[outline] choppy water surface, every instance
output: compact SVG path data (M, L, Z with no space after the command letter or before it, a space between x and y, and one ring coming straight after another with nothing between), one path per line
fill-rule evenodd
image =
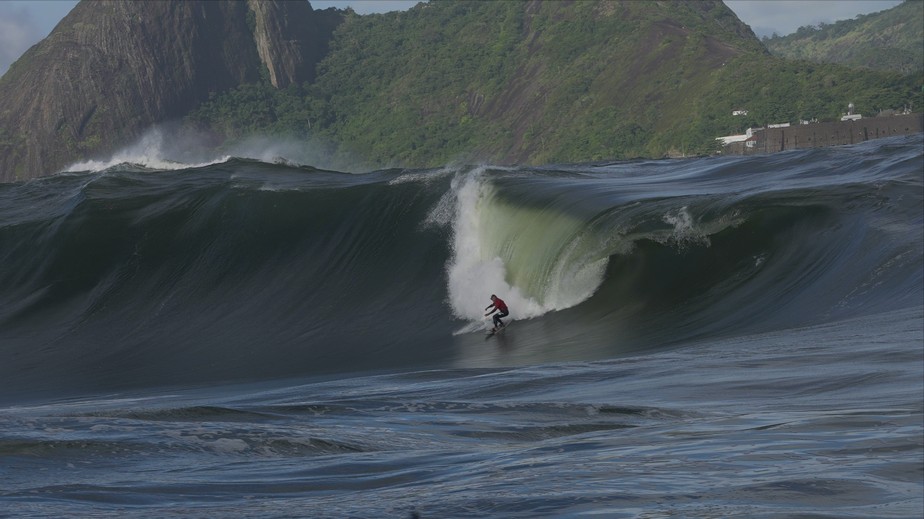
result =
M170 171L127 165L0 187L0 471L0 500L10 516L477 517L920 517L924 509L924 196L922 140L919 136L768 156L559 166L535 169L478 167L348 174L238 159ZM484 340L482 314L492 292L507 299L514 323L503 335Z

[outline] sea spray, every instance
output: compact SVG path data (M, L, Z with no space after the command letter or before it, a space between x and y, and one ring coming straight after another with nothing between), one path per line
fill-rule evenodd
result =
M123 165L152 170L168 171L202 167L226 162L232 158L245 159L290 166L294 168L305 167L335 170L353 173L367 170L361 161L344 156L334 159L331 145L319 139L305 141L269 136L253 135L221 148L216 148L210 137L202 134L191 128L166 123L149 129L135 141L105 157L101 156L76 162L64 168L63 172L105 171Z
M697 227L691 214L687 206L683 206L678 211L670 213L664 215L663 221L673 226L672 232L665 238L660 241L663 243L670 243L681 249L694 245L710 246L710 240L707 233Z
M153 127L132 144L117 151L107 158L99 158L76 162L64 168L63 172L103 171L125 164L152 170L177 170L201 167L211 164L222 163L230 159L230 155L221 155L213 153L203 154L205 146L200 142L201 138L184 131L182 137L175 134L167 127Z
M451 184L451 197L445 197L431 213L432 220L445 220L446 206L451 200L455 205L452 218L452 255L447 266L447 278L449 301L455 316L468 320L483 319L483 309L490 294L496 294L507 302L513 318L529 318L573 306L589 298L602 282L607 262L607 252L600 244L607 242L589 230L585 222L549 207L533 207L513 204L504 200L483 167L458 174Z
M481 320L490 295L497 294L509 304L513 318L525 318L541 314L543 309L536 301L524 296L518 288L509 284L506 279L507 273L503 260L485 244L484 237L492 222L485 219L483 213L486 201L491 199L490 185L483 180L484 168L478 168L472 171L459 175L452 180L451 189L455 196L455 209L453 221L452 255L447 266L447 284L450 304L454 314L460 318L470 320Z

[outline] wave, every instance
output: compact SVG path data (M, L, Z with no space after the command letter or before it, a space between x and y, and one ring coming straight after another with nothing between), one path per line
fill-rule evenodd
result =
M299 168L303 167L347 171L365 171L360 162L349 157L334 157L330 143L287 139L280 137L250 136L218 149L212 136L175 123L163 123L148 130L133 143L106 157L100 157L76 162L65 167L60 174L114 171L119 172L146 172L192 170L236 160L253 161Z
M233 158L171 170L106 165L101 171L74 173L0 187L0 346L6 361L0 369L4 390L23 392L180 384L383 369L495 363L478 334L490 293L505 298L517 323L515 362L596 358L715 337L802 326L919 305L922 288L922 160L920 137L869 142L855 147L788 152L771 156L547 166L543 168L475 166L345 173L282 161Z
M168 149L177 150L177 139L172 137L169 129L158 127L147 132L136 142L116 152L111 157L84 160L76 162L64 168L62 173L101 172L110 170L126 172L130 171L141 172L169 171L203 167L212 164L226 162L231 156L191 159L188 153L166 153ZM183 134L188 138L189 134Z

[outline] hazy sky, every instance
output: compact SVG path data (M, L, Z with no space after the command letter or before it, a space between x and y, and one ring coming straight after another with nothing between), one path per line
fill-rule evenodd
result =
M775 32L781 36L794 32L801 26L835 22L839 20L851 19L859 15L884 10L899 4L902 0L725 0L726 4L734 11L743 22L751 26L758 37L768 36ZM10 64L31 46L47 36L54 27L76 4L77 0L0 0L0 74L5 73ZM360 14L406 9L415 5L418 1L394 0L310 0L314 9L324 9L331 6L342 8L350 6Z
M770 36L775 32L781 36L795 32L799 27L822 23L829 24L842 20L852 19L861 14L867 14L888 9L900 4L902 0L725 0L725 4L734 11L740 20L749 25L758 37Z

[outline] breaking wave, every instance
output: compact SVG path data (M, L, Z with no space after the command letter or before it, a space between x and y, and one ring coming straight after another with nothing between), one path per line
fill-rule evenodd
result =
M510 305L521 362L608 357L640 349L665 347L691 339L788 328L919 305L922 285L922 160L920 136L871 142L853 147L797 151L770 156L505 168L481 165L420 170L385 170L356 174L314 168L300 161L235 156L190 163L142 159L159 156L157 138L106 162L74 165L71 174L0 186L0 316L1 384L12 393L196 383L355 371L489 363L473 353L482 342L483 310L494 292Z

